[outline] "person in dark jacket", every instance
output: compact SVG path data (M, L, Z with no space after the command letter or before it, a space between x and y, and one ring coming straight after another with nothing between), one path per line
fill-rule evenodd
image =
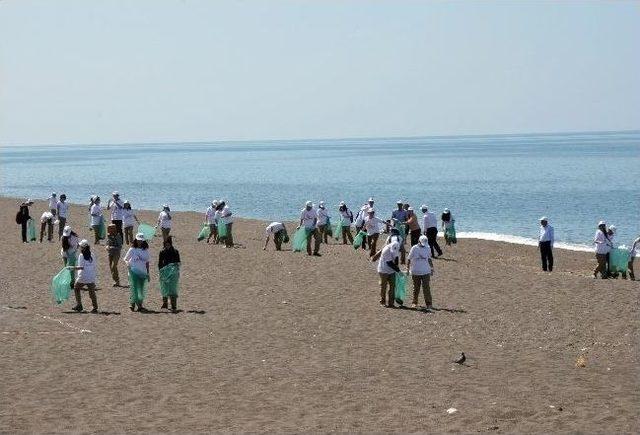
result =
M172 237L169 235L163 244L163 249L160 251L158 265L159 270L163 269L166 265L175 264L181 264L179 251L173 247L172 241ZM168 309L168 302L170 299L171 305L171 310L176 313L177 309L177 285L171 286L167 286L167 289L164 288L162 274L160 278L161 282L161 289L163 294L162 301L163 299L162 309Z
M31 199L27 199L25 202L21 203L19 210L16 216L16 223L21 225L21 234L23 243L28 243L27 236L27 224L31 217L29 211L29 206L33 205L33 201Z

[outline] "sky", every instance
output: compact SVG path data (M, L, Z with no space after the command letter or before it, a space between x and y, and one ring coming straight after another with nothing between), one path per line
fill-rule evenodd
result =
M91 144L362 137L392 137L582 131L640 130L640 1L329 1L308 1L84 0L0 0L0 145Z

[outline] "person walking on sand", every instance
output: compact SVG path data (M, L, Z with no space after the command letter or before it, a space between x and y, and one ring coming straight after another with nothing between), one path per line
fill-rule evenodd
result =
M123 219L124 233L125 241L126 245L131 245L134 239L133 230L135 223L139 223L139 221L132 209L129 201L125 200L123 204L122 215Z
M430 279L434 272L434 269L427 236L421 235L417 244L413 246L409 252L407 270L411 274L413 285L413 295L412 308L417 308L420 291L422 289L425 302L425 309L430 312L433 308L432 303L432 297L430 287Z
M112 278L114 282L113 287L120 287L120 281L118 269L118 264L120 260L123 243L122 235L119 233L115 224L110 224L107 228L106 250L108 254L109 266Z
M58 234L60 241L65 226L68 218L68 213L69 205L66 201L66 194L61 194L59 200L57 204Z
M40 231L40 242L42 244L45 231L46 229L47 235L47 240L52 243L53 239L54 215L49 211L45 211L42 215L40 220L41 224Z
M409 233L411 246L414 246L418 243L421 231L420 225L419 224L417 215L412 207L408 207L407 212L407 216L406 227Z
M123 216L124 204L120 198L119 193L115 190L112 194L112 198L108 201L107 205L107 209L110 210L110 215L111 223L115 225L118 233L124 238L123 229Z
M356 217L355 224L356 230L356 234L359 233L363 229L365 220L368 215L368 210L373 208L375 203L373 197L370 197L368 201L363 205L361 207ZM363 250L367 250L367 238L365 237L362 242L361 247Z
M353 236L351 233L351 225L354 220L353 212L349 209L344 201L341 201L339 205L339 210L341 217L341 229L343 244L345 245L349 244L353 244ZM335 236L336 238L339 236Z
M608 279L607 268L607 254L610 252L612 245L607 234L606 221L599 221L598 228L594 237L595 251L597 265L593 273L594 278L597 278L597 274L600 273L602 279Z
M380 279L380 304L389 308L395 308L395 274L400 272L397 262L400 247L398 242L394 241L383 248L379 254L377 269ZM375 261L376 256L372 257L372 261Z
M228 204L226 200L221 200L218 206L219 214L219 225L225 225L226 235L224 239L225 247L228 248L234 248L233 229L233 215Z
M318 205L317 214L317 226L321 242L328 244L328 235L331 230L329 224L329 214L325 207L325 201L320 201Z
M610 225L607 230L607 235L610 241L610 245L608 251L606 255L606 266L607 276L617 278L617 273L613 276L610 265L610 260L611 252L615 245L614 243L615 235L617 229L614 225Z
M219 201L215 200L210 203L212 204L206 209L205 215L205 219L204 223L209 226L209 231L210 229L209 235L207 238L206 243L209 243L212 236L216 245L218 242L217 216L216 209Z
M98 313L98 306L96 294L97 268L97 260L90 250L89 242L84 239L79 243L80 251L76 266L67 266L67 268L78 272L75 282L74 291L77 305L72 310L82 313L83 309L81 298L81 291L85 289L88 290L93 308L91 313Z
M163 248L159 254L158 266L160 278L160 283L162 298L162 304L161 309L168 309L168 305L169 299L171 304L171 311L176 314L177 310L178 285L180 265L181 263L179 251L174 248L171 235L163 243Z
M282 243L288 241L288 236L285 225L279 222L272 222L267 226L265 231L266 237L264 245L263 250L266 250L269 241L271 236L273 236L273 240L276 250L280 252Z
M634 268L633 268L636 255L640 252L640 237L637 237L633 243L629 253L628 262L628 266L629 276L631 281L635 281Z
M57 207L58 201L56 192L52 192L50 196L47 199L50 213L54 216L56 216L57 211Z
M371 207L367 212L368 215L365 219L364 223L363 228L367 233L367 239L370 249L370 257L372 257L376 254L377 243L382 227L384 227L385 231L388 231L389 225L389 221L384 221L380 219L375 216L375 210Z
M163 239L164 242L169 236L172 226L172 217L170 213L170 207L166 204L162 205L162 210L159 214L157 221L156 228L160 227Z
M548 222L548 218L543 216L539 220L540 224L538 240L539 248L541 256L542 270L552 272L553 270L553 257L554 233L554 229Z
M77 251L79 244L79 236L74 232L70 226L66 226L63 230L63 235L61 239L61 256L65 267L70 266L76 266L77 262ZM72 279L69 286L74 289L75 275L75 270L71 269Z
M447 208L445 208L441 216L442 228L444 235L446 246L450 246L458 242L455 237L455 232L454 228L455 220L452 215L450 210ZM449 234L452 232L452 235Z
M318 231L316 227L317 225L317 216L316 212L313 208L313 204L311 201L307 201L304 209L301 210L300 221L297 229L304 227L306 234L306 246L308 255L321 256L319 252L320 246L320 239ZM311 240L313 238L314 242L313 253L311 246Z
M439 258L443 252L438 244L437 239L438 228L437 227L437 219L435 213L429 211L428 206L423 204L421 207L422 212L424 213L423 220L423 234L427 236L431 251L432 257L436 257L434 252L434 248L437 253Z
M21 225L21 235L23 243L28 243L27 237L27 233L28 223L31 218L29 208L33 203L32 199L28 199L19 205L19 210L16 215L16 223Z
M149 281L149 266L150 256L148 250L149 246L145 239L144 234L138 233L135 237L134 242L125 255L124 261L128 268L128 273L130 289L130 296L129 301L131 311L135 311L136 306L139 312L144 312L148 311L143 306Z
M94 233L94 244L97 245L99 244L101 239L103 238L101 234L101 227L103 224L103 212L101 206L101 201L100 197L96 195L91 198L90 213L91 227Z

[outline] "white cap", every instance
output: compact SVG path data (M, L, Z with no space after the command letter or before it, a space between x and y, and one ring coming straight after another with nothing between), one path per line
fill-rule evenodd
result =
M145 238L143 233L137 233L135 237L136 240L141 241L145 241Z
M319 204L320 207L324 207L325 203L324 201L320 201Z
M62 235L66 237L68 237L71 233L72 230L70 226L65 226L63 229Z
M428 210L428 206L426 204L422 204L421 206L421 210Z
M130 204L130 201L127 199L125 199L123 203L124 204Z
M616 227L615 225L610 225L608 229L615 233L617 228Z
M339 206L344 206L347 204L343 201L340 201Z
M79 244L80 247L85 247L89 246L89 242L85 239L84 239L80 241Z
M163 209L165 208L169 208L169 205L168 204L164 204L162 205Z
M598 226L605 225L606 227L606 222L604 220L600 220L602 221L599 221Z
M390 248L393 253L397 253L398 252L400 248L400 244L396 241L394 241L390 244Z
M548 218L545 216L541 216L543 217L540 217L539 221L548 221Z
M119 196L119 192L117 191L113 191L112 194L112 196Z
M375 202L373 198L374 197L370 197L368 200L368 202Z
M423 235L422 234L419 238L419 244L423 245L421 246L426 246L428 242L428 240L427 236Z
M450 212L449 208L445 208L444 211L444 213L449 213Z
M312 207L313 205L312 201L308 201L305 203L305 207Z
M52 196L56 196L56 192L52 192L51 194Z
M398 204L403 204L405 203L401 200L399 200L395 203Z
M373 208L368 208L367 211L367 213L374 213L375 211L375 209Z
M408 206L407 211L414 211L413 207L409 207Z
M33 200L30 198L29 197L26 201L26 203L33 203Z

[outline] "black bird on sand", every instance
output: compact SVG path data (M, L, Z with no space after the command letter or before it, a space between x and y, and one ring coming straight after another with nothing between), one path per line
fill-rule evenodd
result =
M453 361L454 363L459 364L461 365L465 363L466 359L465 353L463 352L461 352L461 356L456 360Z

